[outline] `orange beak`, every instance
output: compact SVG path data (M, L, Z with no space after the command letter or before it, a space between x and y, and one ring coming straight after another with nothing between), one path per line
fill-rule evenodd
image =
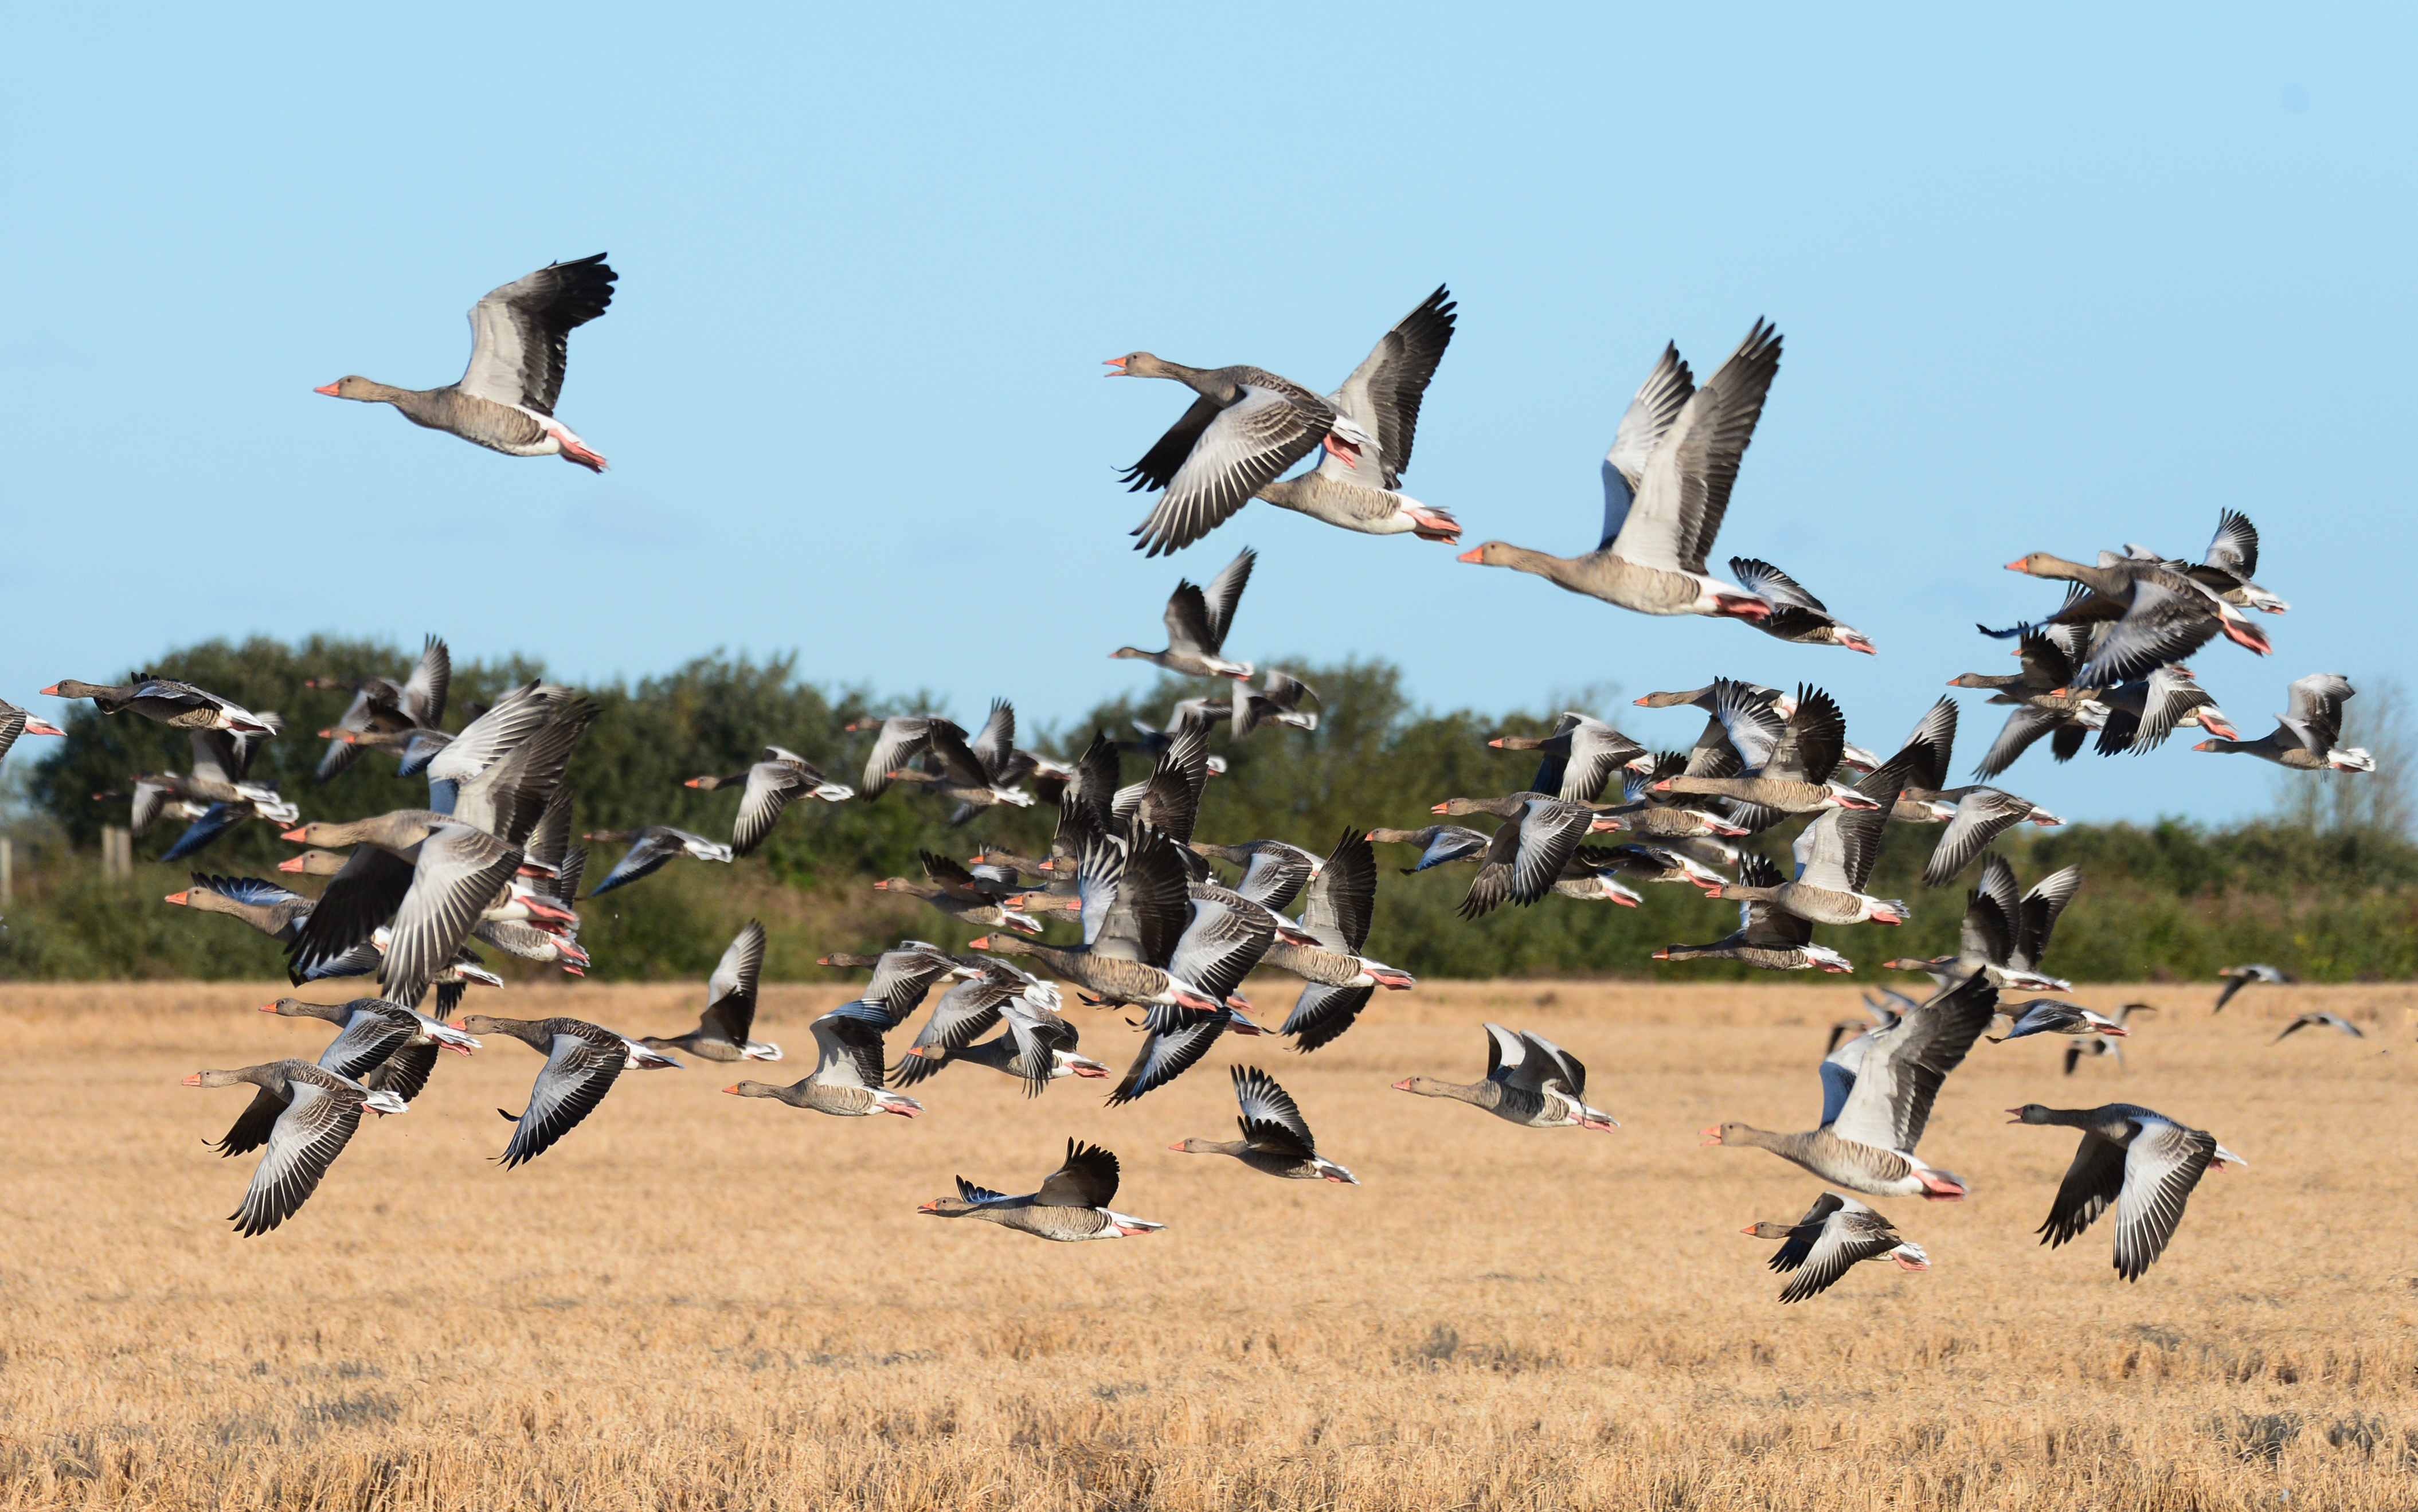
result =
M298 827L291 831L282 833L280 838L288 842L302 843L307 843L308 838L305 828Z
M188 906L189 891L185 891L165 895L164 901L169 904L178 906Z
M339 385L335 383L331 383L314 388L314 391L322 395L334 396L339 396Z

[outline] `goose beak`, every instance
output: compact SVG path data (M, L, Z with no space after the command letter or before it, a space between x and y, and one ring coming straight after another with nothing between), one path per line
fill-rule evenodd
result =
M1651 958L1658 960L1669 960L1669 951L1667 947L1654 953Z
M198 1087L202 1084L200 1073L196 1072L183 1078L183 1084L190 1087Z
M302 826L280 834L281 839L290 842L300 843L307 843L308 837L305 830Z
M937 1214L938 1199L933 1199L918 1206L917 1213L925 1214Z
M1185 1153L1183 1142L1180 1141L1172 1144L1168 1147L1172 1153Z
M2020 558L2005 564L2005 570L2021 573L2027 571L2027 561Z
M1708 1127L1702 1131L1702 1143L1706 1146L1717 1146L1722 1143L1722 1131L1719 1125Z
M59 685L55 683L39 690L40 695L48 696L59 696L58 689Z
M1394 1090L1408 1092L1412 1089L1410 1079L1406 1079L1392 1084Z
M1456 559L1462 562L1483 564L1483 547L1477 547L1458 555Z
M1125 371L1126 358L1105 359L1103 365L1114 370L1103 376L1131 375Z
M292 872L300 873L304 868L303 857L294 857L280 863L277 868L283 872Z
M314 388L314 392L329 396L339 396L339 386L336 382Z
M2023 1122L2021 1115L2022 1109L2018 1107L2003 1109L2012 1116L2009 1121L2012 1123L2019 1123Z
M276 1013L276 1004L273 1002L260 1004L258 1011L265 1013Z
M170 905L182 906L188 906L189 891L176 893L165 895L164 901Z
M722 1090L726 1094L740 1095L740 1089L737 1085L732 1085Z

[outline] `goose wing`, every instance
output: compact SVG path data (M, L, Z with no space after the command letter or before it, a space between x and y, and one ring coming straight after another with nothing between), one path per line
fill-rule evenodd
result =
M2022 970L2037 970L2045 952L2056 922L2082 885L2083 876L2080 866L2068 866L2042 879L2022 899L2015 948L2009 963Z
M1349 1029L1377 990L1372 985L1341 987L1310 982L1305 985L1294 1006L1278 1032L1295 1037L1294 1049L1306 1053L1323 1047Z
M543 727L556 707L574 697L572 689L533 680L504 694L486 711L469 723L428 760L425 770L431 782L467 783Z
M1902 748L1901 754L1908 754L1906 785L1931 792L1945 787L1957 729L1959 705L1943 695L1919 722Z
M1791 576L1774 565L1757 558L1735 557L1728 563L1736 580L1750 591L1767 600L1776 609L1795 607L1829 619L1827 606Z
M1846 1274L1855 1264L1886 1255L1902 1242L1887 1221L1860 1203L1841 1199L1838 1207L1822 1217L1795 1275L1779 1296L1783 1303L1795 1303L1821 1293Z
M176 862L194 854L255 813L254 805L251 802L212 802L160 858L163 863Z
M734 857L752 854L772 831L784 808L813 786L806 772L786 762L763 761L750 766L730 838Z
M594 1035L558 1030L501 1160L507 1169L539 1156L593 1111L625 1067L629 1053L617 1035L599 1030Z
M416 725L431 727L440 725L447 706L451 671L449 647L442 638L432 634L425 637L422 652L405 685L399 704L400 711Z
M1830 1128L1835 1124L1856 1085L1863 1064L1872 1047L1873 1031L1837 1045L1817 1066L1824 1096L1821 1117L1817 1128Z
M1707 552L1722 525L1742 455L1750 442L1781 357L1781 337L1768 322L1758 322L1712 378L1690 396L1646 465L1635 499L1612 545L1616 556L1644 565L1702 575Z
M1107 1099L1109 1106L1122 1106L1161 1087L1199 1062L1233 1020L1231 1009L1202 1010L1160 1005L1149 1010L1143 1044L1136 1058Z
M618 276L600 253L572 262L553 264L486 294L469 312L474 345L467 370L456 387L464 393L551 416L562 386L568 332L606 312Z
M1976 778L1986 781L2003 772L2028 748L2066 721L2065 713L2023 704L2011 711L1999 734L1974 771Z
M2217 527L2203 559L2205 565L2219 569L2236 577L2246 579L2256 577L2259 547L2258 534L2253 523L2240 512L2228 509L2221 511Z
M1844 749L1844 719L1836 700L1824 690L1800 688L1797 709L1786 722L1783 737L1770 752L1763 774L1819 784L1828 781L1836 771Z
M1245 1142L1255 1148L1308 1160L1315 1155L1315 1139L1297 1106L1288 1092L1262 1069L1237 1065L1232 1069L1232 1081L1240 1110L1238 1121Z
M1982 787L1971 789L1959 799L1955 811L1928 861L1922 878L1925 886L1938 887L1946 885L1999 835L2028 818L2035 806L2026 800L1993 787Z
M817 1065L806 1080L827 1086L850 1086L878 1091L883 1084L884 1072L882 1034L876 1027L841 1013L826 1013L808 1026L818 1050Z
M1373 847L1362 830L1345 830L1309 887L1302 920L1303 927L1325 948L1339 954L1356 955L1365 941L1372 921L1377 870Z
M2146 574L2135 581L2130 605L2075 674L2075 684L2090 687L2109 686L2145 675L2161 665L2184 660L2216 636L2221 623L2215 601L2195 585L2173 585Z
M2191 1129L2154 1114L2135 1119L2137 1133L2124 1151L2121 1181L2116 1195L2115 1268L2129 1281L2137 1279L2163 1253L2181 1217L2188 1198L2215 1156L2216 1140L2206 1132Z
M1407 470L1424 394L1454 332L1456 305L1443 284L1387 332L1337 391L1326 398L1330 407L1375 438L1378 486L1390 490L1399 487L1400 475ZM1327 458L1320 466L1343 471L1339 459ZM1371 460L1365 448L1359 465L1368 466Z
M1300 848L1271 842L1256 847L1232 890L1242 896L1274 910L1291 907L1319 868L1318 859Z
M1665 350L1627 407L1601 467L1605 502L1604 521L1599 549L1611 546L1622 529L1644 479L1645 467L1695 389L1691 374L1673 344L1666 344Z
M491 834L462 825L442 825L421 844L411 882L396 912L383 971L386 997L406 1006L416 1006L433 977L451 964L481 914L518 869L523 853Z
M1203 593L1206 638L1201 645L1209 653L1216 654L1221 651L1232 626L1236 607L1253 571L1257 558L1255 550L1247 546L1212 579Z
M357 846L299 924L288 949L289 978L298 984L370 939L374 930L393 916L409 893L416 875L413 863L370 845Z
M1720 725L1746 771L1760 771L1771 762L1788 732L1788 724L1763 691L1752 684L1721 678L1713 684L1711 719ZM1691 775L1712 775L1693 771L1691 757Z
M1294 386L1245 382L1232 405L1217 407L1197 430L1152 512L1133 532L1149 557L1190 545L1235 513L1257 492L1318 448L1337 419L1324 402ZM1130 475L1137 489L1147 486L1149 466L1192 425L1205 400L1197 403Z
M1838 1194L1825 1191L1796 1224L1790 1227L1787 1238L1768 1262L1769 1270L1783 1274L1795 1271L1804 1264L1829 1218L1849 1200Z
M1514 823L1517 827L1518 847L1510 878L1509 894L1514 901L1529 905L1550 893L1569 862L1591 830L1593 813L1583 806L1536 795Z
M1065 1162L1043 1181L1033 1200L1039 1206L1105 1207L1113 1199L1119 1184L1120 1168L1116 1155L1103 1148L1069 1138Z
M1532 1084L1539 1090L1557 1081L1572 1098L1584 1098L1586 1083L1586 1068L1577 1058L1552 1042L1531 1031L1520 1032L1530 1052L1523 1061L1523 1074L1534 1078Z
M1275 940L1275 923L1268 910L1223 888L1198 883L1190 889L1191 919L1178 940L1168 968L1171 975L1197 987L1207 996L1221 1002L1239 987Z
M1887 1150L1911 1152L1919 1143L1939 1087L1990 1024L1997 1006L1997 993L1984 977L1978 975L1905 1016L1894 1026L1862 1037L1871 1043L1853 1087L1835 1121L1834 1132L1842 1138Z
M1008 767L1014 753L1016 735L1016 716L1012 702L1003 698L994 698L985 723L967 747L982 772L984 782L990 782Z
M1860 893L1868 881L1878 853L1890 809L1885 806L1867 810L1823 810L1800 833L1793 848L1798 880L1812 886Z
M2298 680L2289 685L2289 709L2278 721L2292 732L2313 755L2322 756L2334 748L2340 739L2344 702L2354 694L2347 679L2337 674L2317 674Z
M2086 1131L2052 1203L2050 1214L2037 1231L2047 1245L2059 1246L2077 1236L2115 1201L2125 1181L2126 1148L2092 1131Z
M1457 912L1464 920L1480 917L1511 898L1513 870L1518 858L1521 836L1521 821L1516 818L1504 820L1486 842L1478 868Z
M727 947L708 983L708 1005L700 1017L700 1028L712 1031L736 1047L748 1045L757 1008L758 984L767 936L759 921L750 920Z
M248 1238L275 1229L301 1208L358 1128L362 1103L357 1089L349 1093L298 1079L289 1082L290 1103L276 1118L267 1138L267 1149L236 1214L230 1215L240 1233Z
M946 722L922 716L892 716L883 720L861 777L860 791L867 799L877 798L889 786L889 773L905 766L927 746L933 726Z

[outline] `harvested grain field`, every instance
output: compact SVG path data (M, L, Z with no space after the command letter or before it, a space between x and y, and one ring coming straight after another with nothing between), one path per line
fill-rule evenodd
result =
M228 1230L251 1163L209 1152L247 1094L180 1087L188 1071L317 1052L326 1026L255 1014L261 989L180 985L0 987L8 1036L0 1278L0 1507L878 1508L2243 1508L2418 1505L2418 1306L2410 1240L2411 988L2257 988L2211 1017L2212 986L2084 990L2089 1005L2150 1000L2121 1071L2104 1058L2060 1077L2060 1039L1982 1045L1944 1091L1922 1151L1972 1183L1966 1203L1877 1202L1934 1260L1926 1275L1867 1264L1814 1301L1784 1308L1745 1222L1797 1216L1817 1184L1764 1153L1699 1147L1699 1128L1722 1118L1803 1128L1819 1107L1813 1064L1831 1018L1857 1013L1852 986L1658 988L1524 983L1432 986L1384 998L1362 1026L1316 1057L1229 1037L1205 1067L1126 1109L1103 1108L1099 1083L1061 1082L1032 1103L1003 1076L957 1066L925 1086L926 1117L838 1120L719 1095L728 1067L630 1076L557 1150L511 1173L491 1165L540 1061L509 1040L445 1063L410 1113L366 1126L296 1221L255 1241ZM2031 1237L2075 1143L2070 1131L2008 1126L2003 1109L2027 1099L2083 1107L2121 1096L2208 1128L2253 1164L2204 1181L2166 1257L2136 1286L2114 1278L2107 1221L2053 1253ZM1120 1208L1170 1225L1150 1238L1068 1246L914 1212L958 1174L1019 1192L1053 1166L1069 1135L1101 1140L1125 1160ZM1388 1088L1413 1072L1472 1080L1484 1069L1483 1018L1537 1029L1583 1057L1619 1132L1531 1131ZM1364 1186L1280 1182L1167 1146L1233 1130L1225 1062L1269 1067ZM500 1014L574 1013L641 1033L693 1022L697 987L576 985L487 997ZM769 987L758 1027L805 1074L806 1020L846 990ZM1115 1016L1076 1009L1087 1052L1121 1063L1130 1034ZM2275 1031L2311 1006L2352 1016L2369 1039Z

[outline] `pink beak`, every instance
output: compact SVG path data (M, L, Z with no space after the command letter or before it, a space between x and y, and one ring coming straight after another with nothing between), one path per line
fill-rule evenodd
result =
M64 737L66 732L62 729L39 719L28 718L23 731L25 734L60 737Z
M314 391L322 395L334 396L339 396L339 385L335 383L326 385L315 388Z

